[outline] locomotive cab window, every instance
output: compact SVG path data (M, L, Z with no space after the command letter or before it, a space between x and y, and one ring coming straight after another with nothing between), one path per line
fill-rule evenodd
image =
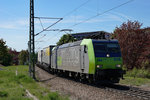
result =
M107 49L106 51L106 45L104 44L98 43L94 45L94 49L95 53L106 53Z
M116 43L110 43L112 44L107 44L107 48L109 53L120 53L120 48L118 44Z
M121 55L120 47L118 43L116 42L117 43L113 42L115 43L111 42L113 43L109 42L93 42L94 49L95 55L96 56L106 56L106 54L117 54Z

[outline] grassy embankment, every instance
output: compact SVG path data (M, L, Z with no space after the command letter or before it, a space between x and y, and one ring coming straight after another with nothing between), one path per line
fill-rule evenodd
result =
M126 71L128 72L124 75L125 80L120 80L121 85L122 84L125 84L135 86L147 85L150 86L150 71L149 70L141 69L134 69L130 71Z
M33 95L35 96L40 100L68 100L68 97L64 97L60 96L57 92L50 92L49 89L47 89L43 87L28 76L28 67L26 66L10 66L8 67L3 67L3 70L0 70L0 100L32 100L32 98L30 98L27 96L26 89ZM16 77L16 68L18 70L18 74Z

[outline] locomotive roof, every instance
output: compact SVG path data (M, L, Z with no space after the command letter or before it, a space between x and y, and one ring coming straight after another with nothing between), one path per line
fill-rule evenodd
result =
M51 47L55 47L57 45L50 45L47 47L42 48L45 49Z
M67 43L60 46L55 47L57 48L62 48L74 46L77 46L81 44L82 40L74 42L70 43ZM96 40L90 39L94 42L118 42L118 40L113 39L115 40L105 40L107 39Z
M70 43L67 43L60 46L57 47L59 48L63 48L72 46L76 46L81 44L82 40L74 42Z
M114 39L110 40L102 39L100 40L91 40L94 42L118 42L118 40Z

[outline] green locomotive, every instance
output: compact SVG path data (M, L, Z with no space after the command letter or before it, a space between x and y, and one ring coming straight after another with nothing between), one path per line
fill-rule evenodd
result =
M122 79L123 77L124 72L122 69L122 59L121 54L120 47L117 40L97 40L87 39L83 39L83 40L71 43L64 44L60 46L57 46L52 49L53 46L50 46L46 49L42 51L39 51L38 59L39 64L43 65L47 65L47 66L51 72L56 73L62 74L81 79L93 81L108 81L114 83L118 83L121 77ZM48 55L43 55L46 54Z
M86 39L82 41L81 45L86 45L88 49L87 49L89 57L89 74L93 74L97 81L98 80L108 80L116 83L120 81L118 80L121 78L123 78L123 74L126 72L122 70L123 61L122 60L120 47L117 40L96 40Z

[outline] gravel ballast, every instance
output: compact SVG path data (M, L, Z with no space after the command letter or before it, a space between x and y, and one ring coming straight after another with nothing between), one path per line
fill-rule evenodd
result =
M36 68L36 75L40 81L40 83L48 88L50 88L51 91L57 91L61 94L63 95L67 95L69 96L71 100L141 100L139 99L138 98L125 95L121 94L108 91L103 88L101 88L85 84L71 80L65 78L59 77L55 75L50 74L47 72L37 67Z

